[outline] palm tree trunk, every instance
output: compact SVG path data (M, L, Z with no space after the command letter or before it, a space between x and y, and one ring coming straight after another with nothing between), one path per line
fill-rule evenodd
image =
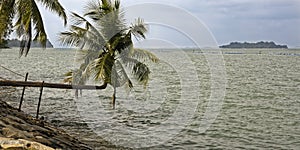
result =
M75 98L78 99L78 89L76 89L75 92Z
M112 101L113 109L115 109L115 105L116 95L116 87L114 87L114 93L113 91Z
M98 90L105 89L107 87L107 83L104 83L104 84L100 86L88 85L76 85L64 84L50 83L46 83L46 81L43 85L43 87L51 88L66 89L79 89L94 90ZM0 80L0 86L6 86L21 87L25 87L23 86L30 87L41 87L42 83L42 82L22 81L3 80Z

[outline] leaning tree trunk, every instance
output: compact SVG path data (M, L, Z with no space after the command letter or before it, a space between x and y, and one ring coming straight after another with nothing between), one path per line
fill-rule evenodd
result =
M114 88L112 99L113 110L114 108L115 110L115 106L116 94L116 87L112 87Z
M77 89L94 90L98 90L105 89L107 87L107 83L104 83L104 84L100 86L86 85L73 85L65 84L49 83L26 81L20 81L4 80L0 80L0 86L4 86L21 87L25 87L23 86L30 87L41 87L41 86L49 88L66 89Z

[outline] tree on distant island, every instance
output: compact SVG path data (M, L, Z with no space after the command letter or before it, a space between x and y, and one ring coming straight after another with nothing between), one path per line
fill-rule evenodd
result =
M145 50L133 48L132 36L136 37L137 39L144 38L147 31L147 29L142 19L137 19L135 23L128 26L125 25L123 13L120 9L120 1L118 0L113 1L107 0L99 0L98 2L94 1L88 3L85 14L83 15L88 17L88 19L75 13L72 13L72 17L73 23L70 27L69 31L63 32L60 35L60 40L64 45L73 46L80 48L79 52L83 55L78 59L82 61L81 66L77 69L66 73L66 77L64 81L77 85L83 85L91 78L95 81L101 83L105 88L108 84L112 86L114 90L113 92L112 101L113 107L115 106L116 94L116 88L125 85L130 88L134 87L131 80L128 76L125 68L129 68L137 81L145 86L147 85L149 78L150 70L144 61L157 62L158 58L153 54Z
M5 45L2 46L4 47L0 47L1 48L6 48L15 47L19 47L21 42L20 40L16 39L7 39L9 40L5 40ZM31 43L31 47L36 47L40 48L44 46L40 43L36 41L32 41ZM53 46L51 42L47 39L46 43L46 47L49 48L53 48Z
M228 45L224 45L219 47L222 48L234 48L232 49L239 48L275 48L286 49L289 47L286 45L278 45L271 41L272 42L266 42L260 41L262 42L253 43L243 42L245 43L236 42L232 42Z
M57 0L0 0L0 13L1 11L0 18L0 42L5 40L5 38L11 33L11 29L12 22L14 17L16 17L16 23L14 24L15 30L17 34L21 39L20 46L20 58L24 54L25 58L28 53L31 46L32 38L32 30L36 31L33 40L38 42L43 46L41 47L46 47L47 37L43 22L43 19L40 13L40 11L36 3L39 2L47 9L55 13L64 20L64 24L66 25L67 19L64 8L61 5Z

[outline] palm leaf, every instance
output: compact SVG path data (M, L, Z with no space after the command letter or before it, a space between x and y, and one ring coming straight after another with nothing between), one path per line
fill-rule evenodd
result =
M18 0L17 3L18 21L16 22L17 32L18 36L21 37L20 51L19 56L21 57L25 52L25 57L28 53L30 48L32 36L31 29L32 31L32 13L31 8L34 2L33 2L29 0ZM22 14L19 13L22 12Z
M58 0L39 0L45 8L50 10L51 11L55 13L64 20L64 23L66 26L67 22L67 14L66 16L65 10L59 2Z
M78 34L78 33L70 31L65 31L67 32L61 32L59 38L59 39L63 45L70 46L78 46L79 40L80 42L81 38Z
M36 36L35 34L34 40L35 40L39 41L44 48L46 47L47 37L44 27L44 26L43 22L42 17L38 8L35 2L33 2L32 5L32 20L34 27L35 25L34 29L36 32Z
M111 78L112 68L114 64L114 57L109 54L111 53L107 53L103 55L103 57L95 59L93 62L88 65L88 72L92 74L93 74L94 80L101 81L111 84Z
M144 85L145 88L149 80L150 69L148 68L146 64L139 62L138 63L134 65L132 72L133 74L140 83Z
M33 39L39 41L43 47L46 47L46 43L47 37L44 27L43 21L38 7L35 0L2 0L0 3L0 12L1 10L0 19L0 39L1 39L8 34L10 34L10 24L12 23L12 19L16 16L17 17L15 25L17 35L21 38L20 51L20 56L24 55L27 56L31 45L32 37L32 30L36 31ZM38 0L45 8L55 13L59 16L64 19L64 23L66 26L67 19L64 8L60 4L57 0Z
M140 38L144 38L145 40L145 37L146 39L145 34L147 31L146 25L145 25L143 20L140 18L136 19L135 24L134 25L133 23L129 29L130 31L135 37Z
M132 73L137 81L145 86L147 85L149 79L150 71L150 70L145 63L143 63L135 59L129 57L125 57L121 59L123 64L131 70L132 70Z
M103 35L88 21L83 17L75 13L72 13L71 19L74 24L70 27L70 31L61 33L60 37L60 41L65 45L80 47L80 49L83 49L85 45L87 47L84 49L100 49L104 46L106 41ZM83 28L79 25L85 25L85 28Z
M126 85L130 88L134 87L133 86L133 85L126 72L125 69L120 61L116 60L112 70L113 70L112 75L112 85L115 87L120 87L124 85L124 84L128 84Z
M65 83L72 83L73 79L73 71L70 71L64 74L65 77L63 81Z
M149 60L156 63L159 61L159 58L155 57L157 56L152 53L146 50L138 48L133 48L133 46L130 50L129 48L130 52L129 55L131 55L129 56L137 59L141 61L147 61Z
M12 21L13 17L15 14L15 0L5 0L0 2L0 44L2 40L2 39L9 35L11 31L12 25Z

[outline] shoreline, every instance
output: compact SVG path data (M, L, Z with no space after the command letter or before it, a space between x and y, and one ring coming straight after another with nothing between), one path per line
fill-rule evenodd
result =
M0 149L5 148L9 148L7 144L9 144L14 148L33 149L30 146L36 145L36 143L42 147L45 146L54 149L92 149L90 146L80 141L74 137L70 135L63 130L45 121L39 119L35 119L31 116L23 112L19 112L16 108L14 108L2 100L0 98ZM16 143L12 145L11 143Z

